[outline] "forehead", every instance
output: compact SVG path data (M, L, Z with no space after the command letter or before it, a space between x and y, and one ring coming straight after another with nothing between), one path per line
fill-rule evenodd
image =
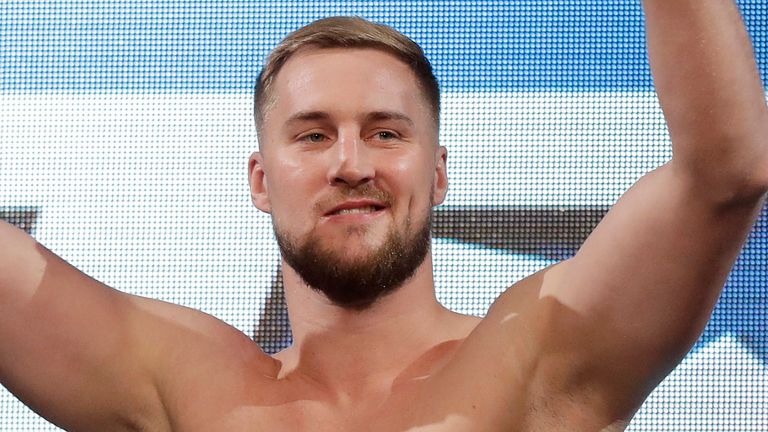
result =
M330 49L307 49L299 51L288 60L277 75L273 84L272 93L273 102L265 117L265 123L271 123L270 127L278 127L281 120L301 111L320 111L339 116L379 111L402 112L418 122L429 118L430 114L414 72L403 62L393 55L379 50L363 48L358 49L334 48Z

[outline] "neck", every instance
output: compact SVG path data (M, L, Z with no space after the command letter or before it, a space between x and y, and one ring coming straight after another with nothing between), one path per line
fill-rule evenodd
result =
M429 254L413 277L397 290L363 311L349 311L332 304L323 295L306 286L289 265L283 263L286 300L293 333L293 346L275 356L283 364L281 375L300 374L336 396L345 395L354 399L356 395L388 390L400 374L431 349L450 339L466 336L468 319L444 308L436 299L432 275L432 260Z

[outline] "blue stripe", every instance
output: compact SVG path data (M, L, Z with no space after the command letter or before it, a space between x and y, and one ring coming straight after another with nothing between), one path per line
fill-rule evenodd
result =
M434 63L444 91L510 91L552 89L589 90L593 89L648 90L652 84L645 52L640 2L607 2L603 0L584 0L577 2L519 0L463 2L427 1L392 2L180 1L176 0L135 2L69 1L34 2L4 1L0 6L0 63L2 67L1 92L71 91L76 92L212 92L249 90L266 53L287 32L311 20L333 14L356 14L395 26L421 43ZM753 36L765 80L768 69L768 4L763 0L752 0L739 2Z

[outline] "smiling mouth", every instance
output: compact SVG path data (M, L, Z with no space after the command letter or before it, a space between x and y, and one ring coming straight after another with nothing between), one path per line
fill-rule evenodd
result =
M329 216L341 215L350 214L367 214L376 212L383 209L383 206L378 206L370 205L372 206L356 207L357 208L340 209L329 214Z

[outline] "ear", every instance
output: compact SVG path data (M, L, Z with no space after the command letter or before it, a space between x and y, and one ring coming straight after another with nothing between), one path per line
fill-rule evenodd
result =
M433 205L438 205L444 202L448 189L447 166L447 149L443 146L438 146L435 155L436 160L434 184L433 198Z
M251 199L255 207L266 213L271 213L271 205L269 200L266 175L263 164L262 156L260 152L255 152L249 157L248 174L248 178L251 195Z

